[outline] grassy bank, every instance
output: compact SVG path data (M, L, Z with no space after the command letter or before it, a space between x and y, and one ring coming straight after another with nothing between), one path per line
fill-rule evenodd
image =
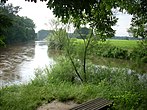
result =
M140 62L147 63L147 50L146 46L147 46L145 41L131 40L107 40L106 42L102 42L100 41L92 43L94 42L92 42L89 48L89 55L96 57L98 56L110 58L114 58L127 60L131 60L135 62ZM77 49L77 51L79 47L82 48L83 43L82 45L83 40L79 39L76 39L76 43Z
M137 73L133 72L130 74L128 74L128 70L120 69L108 68L100 67L93 65L90 62L87 66L88 70L87 77L87 82L82 84L74 73L72 66L71 66L69 61L65 58L62 58L58 60L58 62L53 67L51 71L47 69L46 69L42 71L38 70L36 73L36 78L28 84L26 85L16 85L9 87L2 88L0 91L1 96L0 97L0 109L3 110L35 110L36 108L44 103L48 103L52 101L53 100L57 100L62 101L62 102L71 100L77 103L81 103L85 101L99 97L101 97L115 101L114 102L114 104L113 109L122 110L137 110L135 109L143 110L147 107L146 103L147 97L146 93L147 89L147 81L144 76L140 81L138 77ZM44 75L41 73L45 72L45 74Z

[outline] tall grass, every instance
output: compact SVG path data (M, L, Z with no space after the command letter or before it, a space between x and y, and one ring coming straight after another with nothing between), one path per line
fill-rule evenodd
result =
M140 41L137 40L108 40L106 41L113 45L117 47L125 49L129 49L129 50L137 47L138 46L138 42Z
M107 41L103 43L107 43L106 42L112 45L120 48L125 49L131 50L137 47L139 42L141 41L137 40L118 40L108 39L110 40L105 40ZM82 42L82 40L81 39L77 39L77 42ZM98 42L100 42L99 40Z
M115 101L114 102L114 104L113 109L124 110L145 110L147 106L146 103L147 97L146 93L147 89L147 81L146 77L141 77L141 81L139 78L137 73L133 72L129 75L127 69L111 68L97 66L90 63L87 65L88 71L88 76L87 83L81 83L74 72L73 73L73 68L69 65L70 63L65 57L61 57L58 61L53 67L50 71L48 69L41 71L37 71L37 75L35 79L28 84L26 85L16 85L8 87L2 88L0 91L1 96L0 97L0 109L3 110L35 110L36 108L44 103L48 103L52 101L53 100L57 100L62 101L62 102L71 100L77 103L81 103L85 101L99 97L101 97ZM44 72L43 74L41 73Z

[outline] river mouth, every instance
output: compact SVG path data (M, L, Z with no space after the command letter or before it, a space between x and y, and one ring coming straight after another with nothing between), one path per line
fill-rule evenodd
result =
M27 83L32 79L34 79L35 75L35 69L40 68L42 69L46 67L47 66L52 65L54 64L54 60L50 57L49 58L47 53L48 47L45 41L36 41L34 42L23 44L8 46L8 47L1 50L0 57L0 87L8 85L17 84Z

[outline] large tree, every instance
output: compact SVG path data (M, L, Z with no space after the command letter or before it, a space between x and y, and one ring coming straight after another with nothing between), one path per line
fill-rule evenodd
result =
M30 40L34 39L36 35L35 34L35 29L34 31L35 26L34 21L26 17L21 17L17 15L17 14L21 8L18 6L14 7L12 4L8 4L0 3L0 45L2 45L2 46L8 43L10 43L21 42Z
M74 35L74 37L81 39L86 39L87 35L90 34L90 29L86 27L79 27L81 28L76 28L73 35Z
M5 37L4 33L6 33L6 32L8 28L8 27L12 26L13 22L13 20L11 16L13 16L11 15L13 14L8 11L6 6L2 3L0 3L0 47L5 45L4 41Z
M132 14L133 14L133 16L131 26L129 30L127 31L130 33L135 37L140 37L144 39L146 39L147 37L147 1L145 0L137 0L133 5L131 8L128 8L128 12Z
M35 26L34 22L30 19L26 17L15 16L13 21L13 25L11 27L7 28L7 32L5 34L6 38L5 36L5 42L8 43L23 42L24 42L35 39L35 29L34 31Z

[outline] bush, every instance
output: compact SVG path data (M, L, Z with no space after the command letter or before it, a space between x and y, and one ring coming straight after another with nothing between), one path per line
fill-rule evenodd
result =
M59 62L55 65L53 67L50 74L48 74L48 78L50 78L47 80L51 81L64 82L64 81L68 82L72 82L73 78L75 74L74 75L74 70L70 62L67 58L63 57L61 57L57 59L57 62Z
M133 60L140 61L144 63L147 63L147 40L143 41L141 41L138 43L138 47L133 49L133 50L130 54L130 58Z
M117 46L113 46L106 42L104 43L97 43L97 45L95 45L93 49L93 54L95 52L96 55L99 56L111 58L127 59L128 59L128 51L124 49L116 47Z
M67 34L65 30L63 29L59 29L58 31L54 31L53 33L48 36L46 40L47 40L48 46L50 49L55 49L62 50L66 44L66 40Z

